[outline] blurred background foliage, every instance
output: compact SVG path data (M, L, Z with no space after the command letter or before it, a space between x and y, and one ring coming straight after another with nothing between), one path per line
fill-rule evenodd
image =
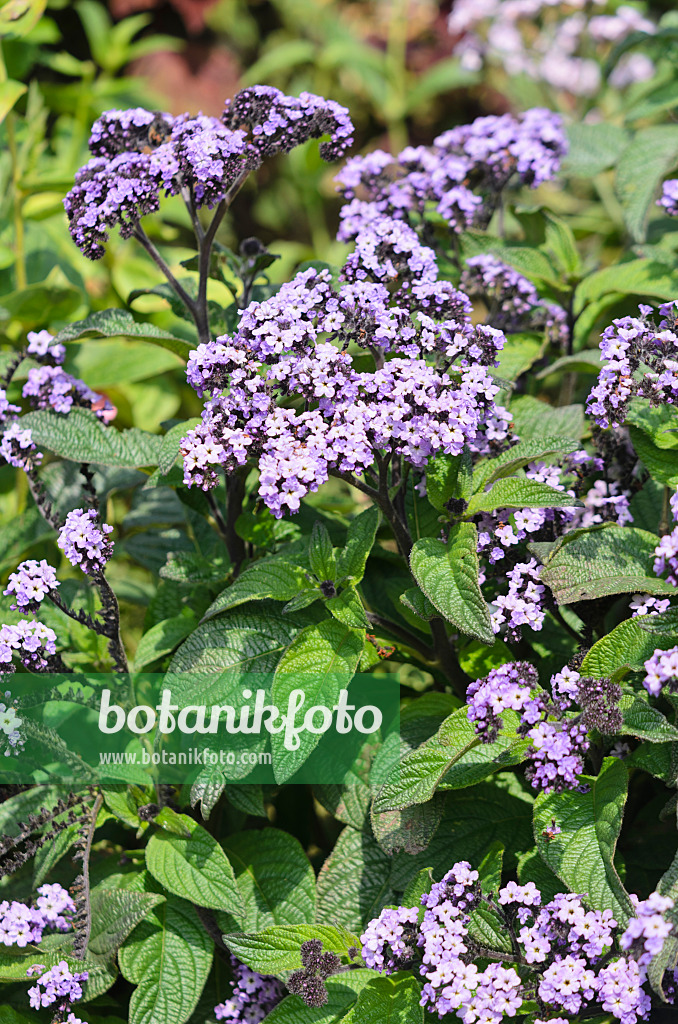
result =
M576 349L597 348L597 332L611 317L633 311L640 297L674 298L678 291L674 269L678 237L674 224L653 205L659 182L678 165L678 17L673 4L607 3L606 11L629 5L659 26L656 33L632 32L624 41L586 50L600 68L600 88L587 97L507 70L499 60L471 67L461 54L463 37L447 29L453 4L421 0L77 0L8 0L0 5L0 342L5 360L31 329L57 329L98 309L131 305L135 313L193 341L190 326L175 317L164 297L149 293L162 279L141 249L113 233L104 258L92 264L81 255L68 235L62 200L86 159L90 124L105 109L138 105L161 110L219 115L225 99L251 83L271 84L293 94L309 89L347 105L357 129L354 152L430 143L438 133L478 116L540 104L562 111L568 123L572 150L561 180L527 192L516 214L489 229L523 248L514 252L515 266L531 277L526 247L578 244L580 256L556 282L556 296L565 303L583 279L591 278L575 338ZM323 163L313 143L266 165L245 187L218 236L230 247L255 234L279 257L270 270L272 283L287 279L299 263L313 258L339 264L345 249L335 241L339 204L332 180L337 168ZM109 398L117 409L116 424L155 430L199 413L199 401L186 384L180 358L143 342L115 339L71 343L66 368ZM144 616L158 616L163 592L156 573L171 547L185 543L184 511L175 499L150 507L135 471L100 481L107 495L107 520L117 525L113 573L132 642ZM5 575L23 557L57 557L49 530L24 526L35 512L30 496L9 467L0 468L0 568ZM193 254L191 227L181 201L167 200L160 215L146 218L146 229L174 269ZM542 370L542 392L556 404L583 400L592 378L550 373ZM653 63L652 75L621 87L608 84L616 60L635 51ZM59 464L45 467L54 495L77 502L77 487ZM321 504L328 515L345 513L346 496L325 488ZM541 207L559 218L549 240L539 234ZM617 269L606 280L595 273L620 258L629 265L623 284ZM158 552L148 549L148 535L134 532L157 522ZM233 299L214 281L212 298L225 305ZM20 545L11 528L21 515L24 521ZM536 273L535 284L547 293L553 284ZM583 4L561 4L566 20ZM19 385L30 367L26 361L16 378ZM517 380L517 392L536 386ZM528 24L525 46L534 41Z

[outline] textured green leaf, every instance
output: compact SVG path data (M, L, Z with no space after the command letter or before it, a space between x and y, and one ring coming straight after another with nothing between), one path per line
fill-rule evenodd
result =
M169 350L187 360L194 346L189 343L150 323L137 322L129 311L118 309L110 309L93 313L85 319L69 324L56 335L55 342L66 343L87 336L138 338Z
M632 913L632 905L613 864L616 845L621 828L628 783L628 772L624 763L616 758L606 758L597 777L582 776L583 781L591 787L586 794L569 789L559 794L539 794L534 805L534 830L540 855L552 871L574 892L583 894L594 909L610 909L619 923L624 925ZM553 818L562 831L548 842L541 834L551 824Z
M347 626L364 630L370 626L363 604L357 591L354 586L346 586L339 595L328 599L324 602L326 608L335 619Z
M241 925L246 931L258 931L273 925L312 924L315 918L315 873L298 840L287 833L277 829L267 828L262 831L246 831L228 837L223 845L232 866L245 909Z
M662 713L648 704L647 700L633 695L624 694L620 702L620 708L623 718L622 727L617 730L619 735L629 735L655 743L678 742L678 729L670 723Z
M555 455L560 456L574 452L580 447L578 443L569 437L545 437L532 440L522 441L499 455L482 461L475 469L473 483L474 492L482 492L487 484L504 477L512 476L516 471L532 462L548 458Z
M200 805L200 810L203 820L208 820L213 810L226 787L225 776L218 765L204 765L191 785L190 794L191 808Z
M276 559L263 559L251 566L217 597L206 611L202 621L206 622L227 610L254 600L270 599L288 601L293 598L308 585L303 569L298 566Z
M309 546L309 559L312 571L320 581L336 579L336 564L331 537L324 523L316 520L313 525Z
M543 334L539 335L524 333L526 334L510 334L507 338L507 342L503 349L498 355L498 361L499 365L495 368L490 368L489 372L500 382L505 381L513 382L530 369L536 361L542 357L547 343Z
M318 876L317 885L318 904L317 919L320 924L337 924L359 934L369 921L378 915L383 907L393 902L395 894L389 883L390 861L388 856L369 833L346 827L341 833L331 853L326 860Z
M414 805L403 809L379 811L372 810L371 820L374 834L381 848L390 855L403 850L407 853L416 854L427 848L442 819L445 804L444 795L435 793L427 802Z
M476 492L471 499L465 513L469 517L481 512L487 512L505 508L547 508L581 506L582 502L565 492L557 490L543 483L525 478L504 478L496 480L489 491Z
M676 590L666 582L657 578L653 571L654 552L657 542L656 536L633 527L623 527L612 524L605 524L591 528L575 530L554 545L545 559L540 581L549 586L558 604L565 604L623 593L673 594Z
M27 92L27 86L20 82L10 79L6 79L0 83L0 124L22 95Z
M636 133L633 139L622 153L617 166L615 188L621 205L628 230L635 241L644 241L649 213L658 186L663 177L678 164L678 128L673 125L659 125L646 128ZM652 152L652 162L648 166L647 153Z
M422 591L439 613L463 632L491 645L494 641L489 609L483 597L478 583L479 567L477 552L477 531L475 525L468 523L460 523L451 528L447 545L434 538L422 538L415 542L410 557L411 570Z
M678 451L675 449L659 448L644 431L631 424L629 430L631 442L638 456L655 480L663 485L673 487L678 486Z
M365 969L357 969L327 978L326 986L329 1000L322 1008L311 1008L305 1005L300 996L287 996L273 1009L266 1019L266 1024L339 1024L363 987L375 977L374 971Z
M355 584L359 583L363 578L367 559L373 547L379 524L380 514L377 506L372 506L359 514L350 524L347 533L345 545L338 551L336 566L337 578L352 577Z
M189 904L169 895L164 904L156 908L134 931L121 948L119 956L120 967L124 977L136 987L130 1001L129 1024L156 1024L160 1021L170 1021L174 1024L184 1024L190 1017L203 989L212 965L213 942L199 921L196 910Z
M588 179L615 165L622 152L627 146L630 136L621 126L604 122L593 124L576 121L567 126L567 133L569 144L569 150L562 164L561 175L567 175Z
M598 374L604 363L599 349L596 349L588 349L561 357L550 363L535 375L535 379L542 380L553 374L560 372Z
M377 812L407 807L430 800L437 789L461 789L475 784L492 773L520 762L530 743L517 737L514 730L518 722L512 712L504 713L504 730L496 743L483 744L467 716L468 709L465 705L447 717L432 738L406 755L393 770L375 799L374 808Z
M159 622L143 635L137 647L134 660L134 667L135 671L154 662L159 658L171 652L196 627L196 619L182 614Z
M186 815L181 815L182 822L190 833L190 838L184 837L164 831L154 831L146 848L146 866L153 877L168 891L199 906L227 911L239 920L244 914L244 901L235 879L233 869L225 853L216 841L202 826Z
M525 441L531 439L540 440L544 437L558 436L564 438L580 439L584 431L584 410L582 405L577 404L555 407L529 395L521 395L511 400L510 409L516 433Z
M473 469L470 452L466 446L460 456L453 456L443 453L436 455L426 465L426 493L429 500L435 509L442 512L446 510L446 503L452 498L456 498L466 500L470 497L473 474Z
M420 988L413 975L404 973L389 977L377 976L361 990L355 1005L343 1019L343 1024L424 1024L424 1010L420 1003Z
M254 970L263 974L278 975L283 972L301 968L300 949L302 943L311 939L320 939L325 951L331 951L346 958L350 947L360 948L360 942L357 936L342 928L319 924L311 925L299 925L273 926L255 934L235 933L224 935L224 942L235 956Z
M88 948L91 953L104 957L111 957L138 924L156 907L165 901L163 894L139 892L123 889L97 886L91 892L92 927Z
M408 609L421 619L428 621L438 615L437 610L418 588L410 588L400 595L400 602Z
M189 430L194 428L202 421L197 416L171 427L163 437L158 458L158 467L161 473L167 475L179 456L181 442Z
M291 692L302 685L306 698L303 712L316 705L323 705L331 709L336 703L341 689L347 687L357 670L365 639L365 631L349 627L336 620L329 620L303 628L280 660L274 676L272 694L276 707L287 708ZM284 732L271 734L274 773L278 782L285 782L299 769L320 741L321 735L307 730L300 735L300 747L296 750L286 750Z
M159 578L183 584L205 584L211 587L226 580L231 572L231 566L225 554L209 559L195 551L187 550L174 550L170 549L164 565L159 567ZM138 535L142 543L148 538L148 534Z
M636 295L667 299L674 297L678 286L678 276L658 261L641 258L604 268L587 276L578 287L575 294L575 313L579 313L588 304L611 292L627 295Z
M119 431L112 426L104 426L90 410L74 407L67 416L47 410L28 412L22 418L22 427L29 428L36 445L71 461L132 468L156 465L162 442L161 437L136 428Z

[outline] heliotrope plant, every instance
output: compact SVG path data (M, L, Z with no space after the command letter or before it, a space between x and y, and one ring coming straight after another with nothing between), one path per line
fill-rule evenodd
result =
M26 898L2 903L0 973L19 1012L45 1008L60 1022L125 1015L131 1024L320 1020L421 1022L430 1015L471 1024L600 1020L636 1024L676 998L678 865L675 849L678 653L674 599L678 567L677 304L668 296L597 325L629 283L629 262L601 298L569 225L543 205L558 187L569 144L562 119L546 108L482 118L446 131L429 145L350 156L339 171L341 267L312 262L279 284L265 277L275 258L256 238L231 251L216 238L231 201L264 161L318 138L323 159L338 162L352 145L349 112L327 99L253 86L226 103L222 118L111 110L93 124L89 159L64 201L73 240L89 259L103 258L112 230L139 241L166 280L155 292L171 299L175 331L113 309L27 334L25 346L4 360L0 456L26 479L40 551L27 539L8 548L0 653L3 675L32 675L29 695L5 692L0 715L7 764L30 765L30 778L6 792L0 860L8 894L16 877ZM401 733L372 735L357 751L343 782L289 790L315 745L309 732L292 753L271 736L272 782L206 768L183 787L137 771L64 794L57 785L59 765L75 766L78 754L58 735L72 705L100 708L99 672L118 673L121 704L143 698L143 669L182 676L184 710L204 700L204 675L210 675L210 701L227 705L257 672L277 700L297 674L310 672L331 704L358 673L379 677L401 696ZM163 434L117 429L113 403L67 371L70 342L91 335L137 337L184 355L196 418L162 424ZM178 267L157 247L151 214L162 213L164 196L184 202L197 253ZM124 618L124 569L134 561L148 570L148 610L134 655ZM54 875L68 882L63 856L73 847L83 867L70 895ZM637 268L628 294L660 294ZM113 493L132 492L131 508L121 520ZM637 834L650 828L655 849L638 852ZM214 297L227 286L235 300L224 310ZM674 189L668 182L661 203L672 213Z

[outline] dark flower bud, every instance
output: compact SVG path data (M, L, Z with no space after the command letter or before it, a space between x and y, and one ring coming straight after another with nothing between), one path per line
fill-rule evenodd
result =
M141 821L152 821L159 814L160 808L156 803L150 803L139 808L137 813Z
M618 705L622 696L621 687L607 679L584 678L579 681L578 688L578 698L583 711L582 719L587 730L595 729L604 735L614 735L622 726L622 715Z
M326 978L335 973L341 968L341 960L334 952L326 952L321 956L317 970L321 978Z
M310 971L313 972L317 971L322 959L322 942L318 939L312 939L305 942L301 945L301 953L300 953L302 965Z
M319 1008L325 1005L328 1001L329 996L325 984L321 978L314 976L307 976L304 982L301 994L303 1000L306 1005L312 1008Z
M326 580L320 583L320 589L322 593L325 598L332 598L336 596L336 588L334 583L330 580Z

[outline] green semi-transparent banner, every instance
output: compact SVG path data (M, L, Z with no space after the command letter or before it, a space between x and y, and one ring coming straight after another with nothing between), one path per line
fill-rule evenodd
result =
M364 755L366 744L385 753L384 772L398 762L399 686L393 676L357 675L347 686L345 677L313 674L279 676L243 674L235 681L221 673L194 673L186 674L108 674L32 675L19 673L5 677L7 687L0 714L0 784L57 782L73 786L101 783L172 784L193 783L199 776L220 778L229 783L342 783Z

